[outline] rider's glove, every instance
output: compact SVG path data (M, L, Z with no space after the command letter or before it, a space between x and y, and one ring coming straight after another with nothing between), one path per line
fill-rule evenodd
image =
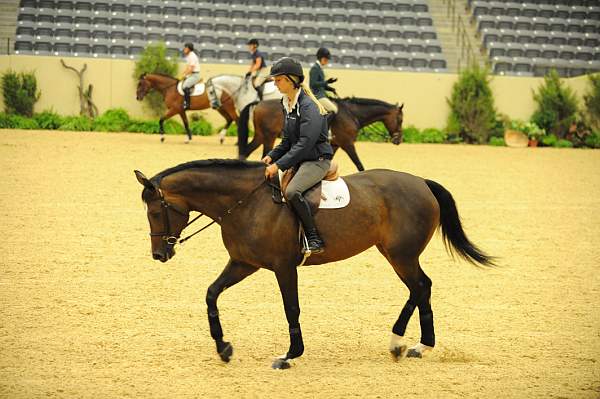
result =
M329 84L334 83L337 81L337 78L330 78L325 81Z

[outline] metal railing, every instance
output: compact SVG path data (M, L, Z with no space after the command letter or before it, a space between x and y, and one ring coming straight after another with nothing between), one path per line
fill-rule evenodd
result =
M469 66L474 63L478 63L477 48L471 42L469 33L467 29L469 25L468 19L466 20L464 11L465 7L465 1L449 0L442 0L447 6L447 16L450 21L451 29L455 35L457 48L459 49L460 55L457 67L459 73L463 66ZM466 63L462 63L466 58Z

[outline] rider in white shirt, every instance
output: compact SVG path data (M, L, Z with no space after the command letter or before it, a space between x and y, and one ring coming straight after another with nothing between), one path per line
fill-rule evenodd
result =
M191 90L195 84L199 82L200 78L200 65L199 60L196 54L192 43L186 43L184 46L183 53L184 53L187 65L183 73L184 80L182 86L184 93L184 105L183 103L184 110L190 109L190 94Z

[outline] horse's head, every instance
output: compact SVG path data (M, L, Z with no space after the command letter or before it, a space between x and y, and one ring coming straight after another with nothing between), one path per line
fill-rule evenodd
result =
M391 110L390 115L385 122L387 130L389 131L392 138L392 144L398 145L402 142L403 134L402 130L403 116L403 108L404 104L400 105L400 106L396 103L395 107Z
M146 78L146 74L142 74L139 79L138 82L136 93L136 99L139 101L143 100L146 95L150 90L152 87L152 83Z
M150 226L150 231L152 255L154 259L162 262L166 262L175 255L175 251L174 247L178 240L182 230L186 227L189 217L189 212L187 204L182 199L172 198L167 199L164 192L156 185L144 176L144 174L136 170L135 172L137 179L144 187L142 198L147 206L147 215Z

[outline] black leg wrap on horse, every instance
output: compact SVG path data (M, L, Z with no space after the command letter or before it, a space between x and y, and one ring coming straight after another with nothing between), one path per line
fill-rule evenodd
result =
M208 312L208 318L211 336L214 340L218 341L222 340L223 334L222 328L220 322L218 311L215 309L211 310L209 307Z
M435 346L435 338L433 320L433 314L430 308L424 312L420 312L419 314L421 330L421 343L428 346L433 347Z
M217 298L222 290L221 290L213 285L211 285L207 291L206 299L208 318L211 336L214 340L221 341L223 336L222 328L220 322L218 309L216 305Z
M297 358L303 354L304 350L302 335L300 326L298 326L289 328L290 336L290 347L288 352L286 356L289 359Z
M409 299L404 306L397 320L392 329L393 333L400 336L404 336L407 325L416 307Z

